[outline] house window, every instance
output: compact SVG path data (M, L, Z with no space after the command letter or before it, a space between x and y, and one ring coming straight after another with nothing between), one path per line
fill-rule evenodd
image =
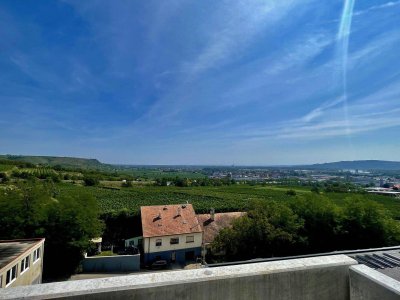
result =
M36 249L33 253L33 261L34 263L40 259L40 248Z
M179 238L171 238L170 240L170 244L179 244Z
M28 269L29 269L29 256L25 257L21 262L21 266L20 271L21 274Z
M162 246L162 239L157 239L156 242L156 246Z
M16 279L17 275L17 265L14 266L10 269L7 271L6 276L6 287L12 283Z
M193 243L194 241L194 236L186 236L186 243Z

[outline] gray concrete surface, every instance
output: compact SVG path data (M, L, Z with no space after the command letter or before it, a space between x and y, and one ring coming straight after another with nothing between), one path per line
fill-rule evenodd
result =
M140 271L140 255L138 254L136 255L125 255L109 256L89 257L85 258L82 263L83 271L86 272L125 272Z
M356 261L344 255L333 255L335 256L316 257L241 265L155 273L96 279L45 284L29 287L24 287L0 291L0 299L19 299L25 297L32 299L49 299L53 298L70 299L139 299L154 300L164 299L168 300L185 299L191 300L204 299L268 299L272 300L287 299L295 300L299 299L333 299L338 300L349 299L349 278L348 274L349 266L356 264Z
M400 282L390 277L364 265L359 265L351 266L349 271L350 279L350 290L351 300L389 300L400 299Z

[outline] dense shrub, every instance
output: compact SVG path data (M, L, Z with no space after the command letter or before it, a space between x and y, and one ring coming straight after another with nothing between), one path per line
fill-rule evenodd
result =
M236 260L266 257L345 250L390 246L400 244L400 223L392 218L389 212L377 203L358 196L349 197L344 206L340 207L334 204L333 200L312 194L304 197L299 197L287 202L257 202L247 215L234 221L233 226L222 230L214 241L212 246L215 253L224 253L224 260Z
M83 193L76 193L53 198L53 194L47 182L43 183L37 181L19 182L14 188L0 190L0 239L13 239L42 237L46 238L44 260L44 279L64 278L74 272L83 256L84 251L88 248L91 239L102 235L102 223L99 219L99 212L96 199Z

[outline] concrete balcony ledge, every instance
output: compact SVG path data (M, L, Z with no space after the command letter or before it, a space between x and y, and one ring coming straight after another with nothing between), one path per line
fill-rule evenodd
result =
M351 266L349 276L350 274L350 282L351 300L366 300L379 299L391 300L400 299L400 282L388 276L368 267L364 265L360 264L360 265Z
M74 299L122 299L129 298L150 300L155 299L188 299L192 300L201 299L301 299L349 299L349 267L358 263L345 255L332 255L334 256L316 257L221 267L132 275L116 277L75 281L52 283L0 290L0 299L19 299L23 298L36 299L51 299L55 298Z

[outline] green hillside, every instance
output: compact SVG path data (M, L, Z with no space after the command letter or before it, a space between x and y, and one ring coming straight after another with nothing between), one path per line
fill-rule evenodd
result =
M325 170L351 169L368 170L400 170L400 162L394 161L370 160L357 160L355 161L345 161L317 164L302 166L298 166L306 169Z
M106 165L103 164L96 159L77 158L71 157L66 157L44 156L35 156L13 155L0 155L0 159L4 159L6 160L24 162L31 163L37 165L41 165L54 166L58 165L64 167L83 168L81 169L92 168L104 168Z

